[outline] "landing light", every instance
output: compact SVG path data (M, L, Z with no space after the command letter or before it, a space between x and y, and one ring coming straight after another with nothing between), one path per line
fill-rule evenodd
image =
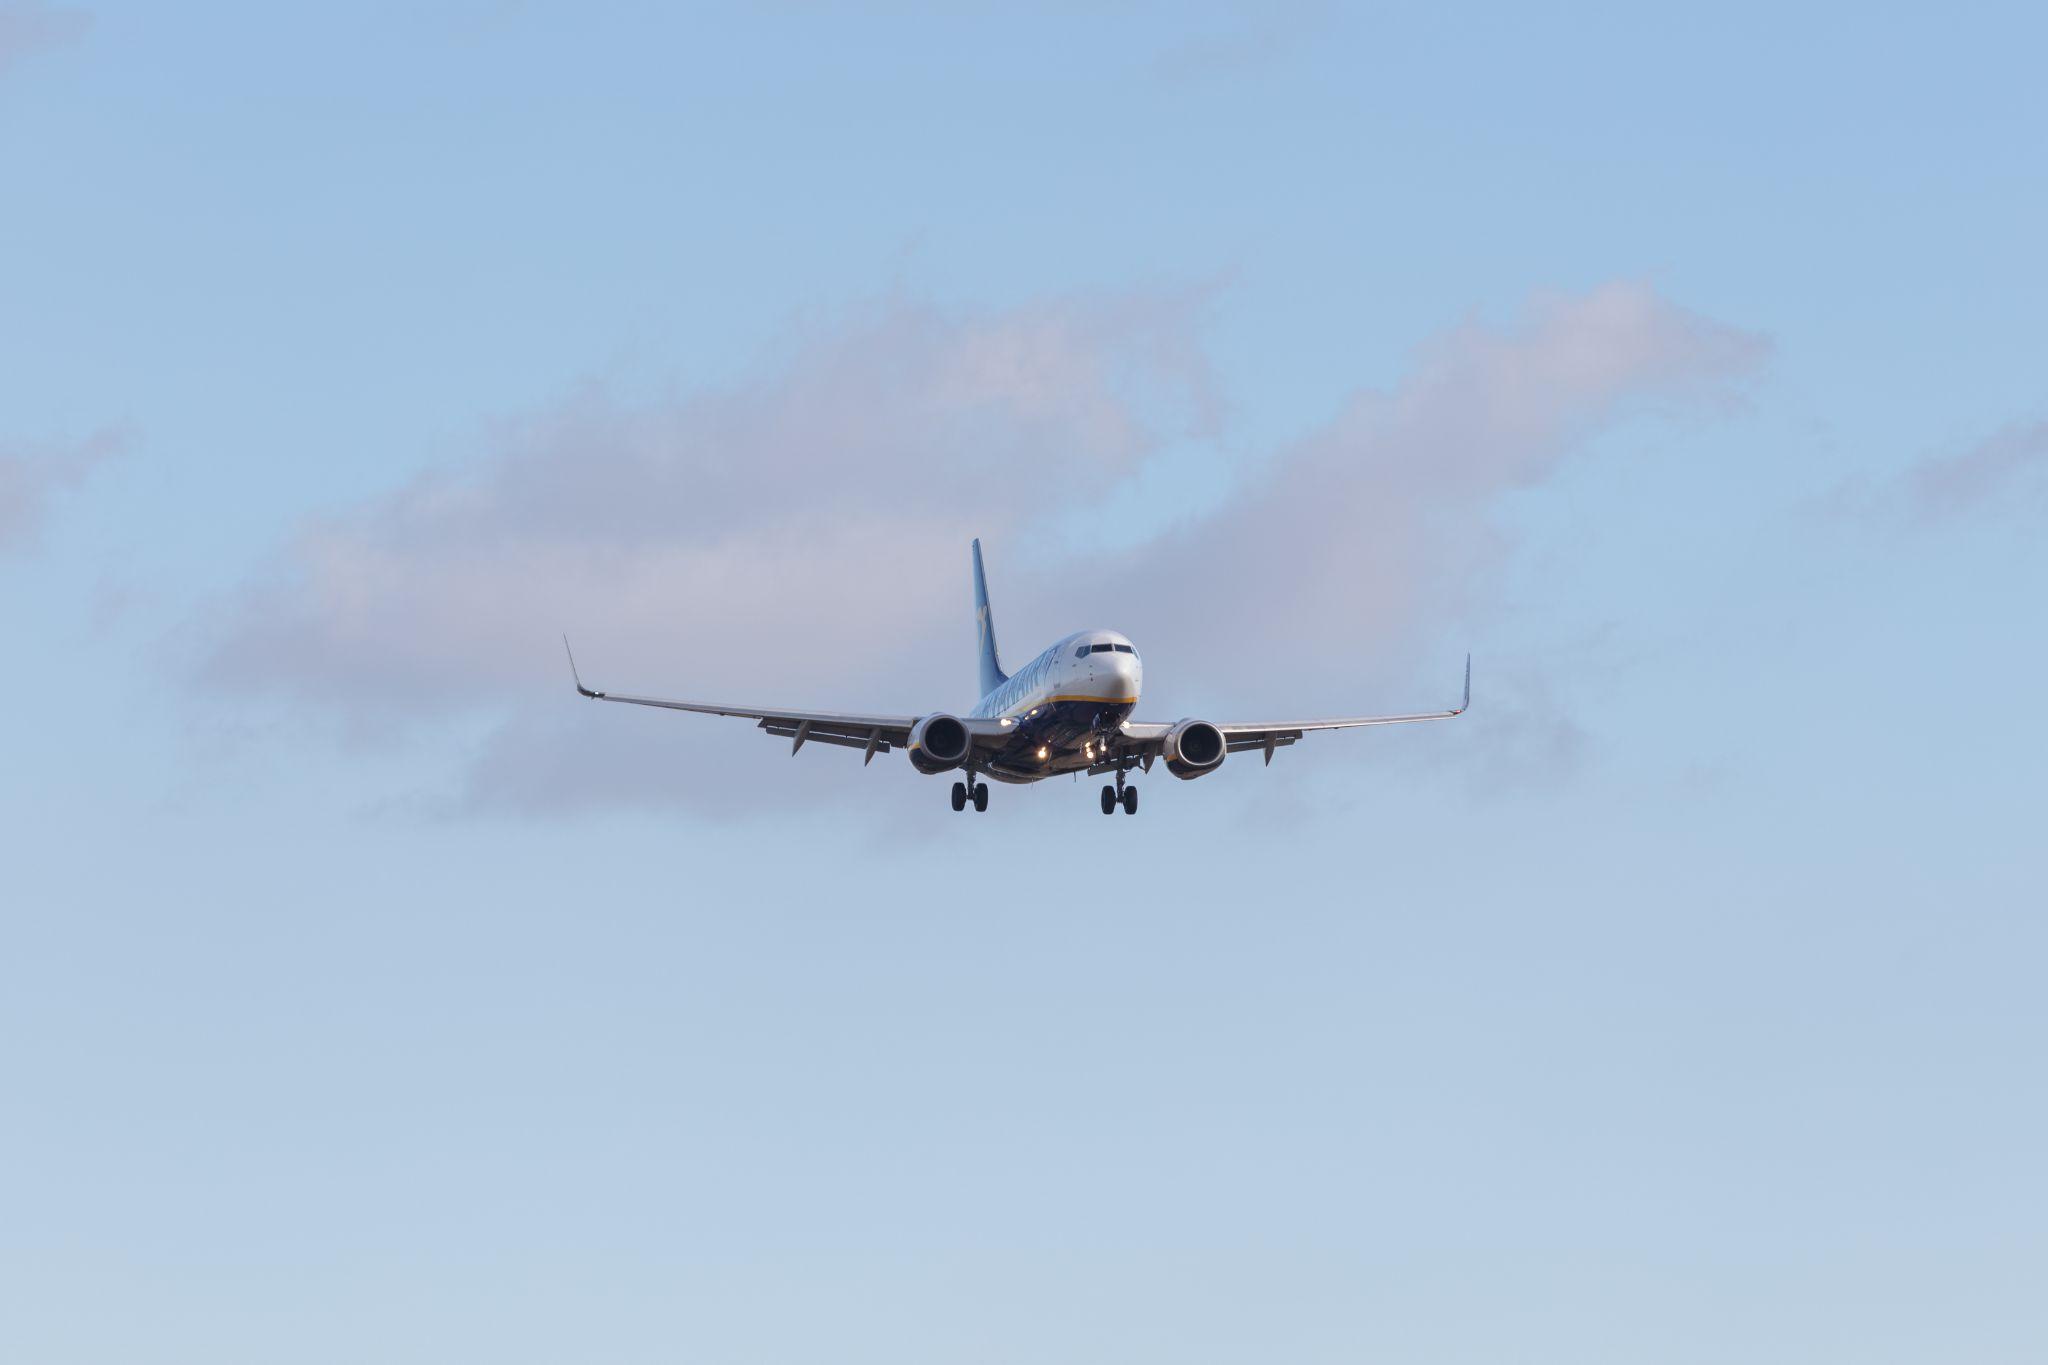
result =
M1041 760L1047 759L1049 755L1049 748L1041 746L1037 752L1037 757Z

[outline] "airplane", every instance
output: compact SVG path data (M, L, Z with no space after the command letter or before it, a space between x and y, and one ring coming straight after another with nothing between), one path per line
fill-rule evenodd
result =
M864 767L878 754L901 748L921 775L965 774L951 785L951 809L986 811L990 787L980 777L1020 785L1070 773L1115 776L1099 793L1102 814L1137 813L1138 789L1126 776L1134 765L1149 774L1156 759L1175 777L1188 781L1215 772L1228 754L1261 750L1268 766L1276 749L1294 744L1309 732L1448 719L1462 714L1470 704L1471 662L1467 656L1462 699L1454 709L1424 713L1236 724L1186 718L1173 722L1142 722L1129 719L1140 695L1143 662L1128 637L1110 630L1079 631L1057 641L1013 675L1004 672L999 661L979 539L972 541L973 596L977 626L981 699L965 716L940 711L919 715L875 715L738 706L617 694L585 687L564 636L576 692L589 699L754 720L769 735L792 740L792 756L809 742L863 750Z

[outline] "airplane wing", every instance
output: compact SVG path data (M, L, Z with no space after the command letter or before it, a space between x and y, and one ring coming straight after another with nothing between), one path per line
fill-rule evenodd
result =
M751 719L770 735L792 739L792 755L811 742L865 750L864 765L875 756L907 745L910 730L921 717L764 708L618 694L587 688L581 680L566 638L564 642L577 692L590 699L697 713ZM962 719L977 747L1004 739L1011 726L1007 721Z
M1226 754L1255 749L1264 750L1265 762L1270 765L1274 749L1294 744L1308 732L1448 719L1460 715L1470 706L1471 660L1467 657L1461 701L1455 708L1433 712L1351 717L1313 720L1215 724L1226 740ZM1172 725L1168 723L1127 722L1121 729L1131 743L1129 749L1149 765ZM1090 773L1114 770L1114 762L1091 767Z

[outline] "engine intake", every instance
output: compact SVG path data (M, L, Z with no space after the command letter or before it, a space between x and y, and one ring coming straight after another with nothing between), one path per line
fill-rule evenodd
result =
M910 730L907 751L910 761L919 772L930 775L959 767L966 759L970 751L971 739L966 726L960 719L946 713L936 713L919 720Z
M1222 763L1227 751L1226 739L1218 727L1210 723L1191 719L1184 719L1173 726L1162 740L1162 751L1168 770L1176 777L1188 780L1215 770Z

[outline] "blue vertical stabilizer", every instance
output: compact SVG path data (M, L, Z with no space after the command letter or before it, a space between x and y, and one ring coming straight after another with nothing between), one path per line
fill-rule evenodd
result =
M985 577L980 541L976 538L972 543L972 554L974 601L978 639L980 695L985 696L1007 681L1007 676L1000 667Z

